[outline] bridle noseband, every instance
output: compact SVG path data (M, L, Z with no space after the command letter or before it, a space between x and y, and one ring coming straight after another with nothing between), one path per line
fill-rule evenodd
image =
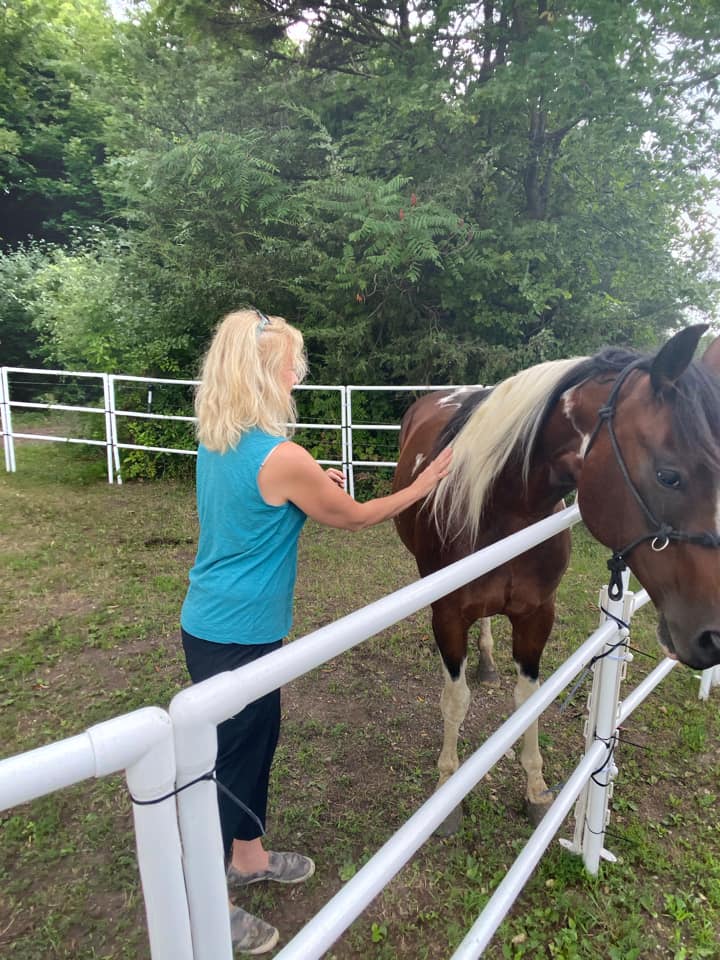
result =
M639 358L623 368L613 386L606 403L598 412L598 418L585 450L586 458L604 424L607 428L616 462L624 481L642 510L651 527L651 531L635 539L621 549L615 550L607 563L611 575L608 587L608 594L611 600L620 600L624 594L621 574L627 569L626 556L639 544L650 540L653 551L662 552L672 541L692 544L710 548L720 548L720 535L708 532L688 533L674 529L671 525L657 519L633 481L621 452L614 428L613 420L621 388L630 373L643 367L647 362L646 358Z

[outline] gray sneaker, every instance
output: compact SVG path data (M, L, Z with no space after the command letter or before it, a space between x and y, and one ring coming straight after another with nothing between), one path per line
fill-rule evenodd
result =
M269 851L269 869L247 874L242 873L231 865L228 869L227 874L228 887L233 888L243 887L260 881L269 880L286 884L294 884L302 882L312 876L315 871L315 864L311 858L292 852L275 852Z
M231 904L230 912L231 937L234 950L240 953L251 955L258 955L268 952L273 949L279 938L278 929L240 908Z

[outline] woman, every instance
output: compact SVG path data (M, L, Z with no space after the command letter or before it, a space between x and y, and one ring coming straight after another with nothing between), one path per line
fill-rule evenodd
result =
M431 492L448 471L451 453L446 449L401 492L359 504L342 490L344 475L334 468L325 472L305 449L288 440L289 425L296 421L292 388L304 378L306 367L302 335L282 318L247 309L228 314L218 327L204 361L195 403L198 423L197 496L200 532L197 554L181 615L182 641L192 682L244 665L280 647L291 626L298 538L307 517L333 527L355 531L388 519ZM300 854L268 852L263 845L269 775L280 726L280 693L277 689L218 726L217 780L242 803L219 791L218 798L229 889L239 888L263 879L297 884L314 874L313 860ZM238 951L257 955L271 950L279 938L277 929L230 903L232 939Z

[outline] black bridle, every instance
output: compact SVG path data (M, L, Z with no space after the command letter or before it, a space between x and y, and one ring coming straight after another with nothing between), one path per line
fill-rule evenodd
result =
M720 548L720 535L708 532L688 533L677 530L670 524L657 519L633 481L621 452L614 428L613 421L621 388L630 373L646 365L648 360L641 358L632 362L621 371L612 389L605 405L598 410L598 418L585 450L586 458L604 424L607 428L616 462L626 485L633 495L652 528L649 532L637 538L622 548L615 550L607 563L610 574L608 593L611 600L620 600L623 595L623 587L621 575L627 568L626 558L631 551L642 542L651 541L651 548L657 552L663 551L671 541L692 544L710 548Z

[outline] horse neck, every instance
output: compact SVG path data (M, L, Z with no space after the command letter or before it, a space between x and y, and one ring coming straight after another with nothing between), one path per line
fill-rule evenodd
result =
M600 409L608 398L614 382L591 379L571 388L558 399L541 432L533 460L528 487L528 498L537 505L540 511L549 503L553 503L576 489L585 451Z

